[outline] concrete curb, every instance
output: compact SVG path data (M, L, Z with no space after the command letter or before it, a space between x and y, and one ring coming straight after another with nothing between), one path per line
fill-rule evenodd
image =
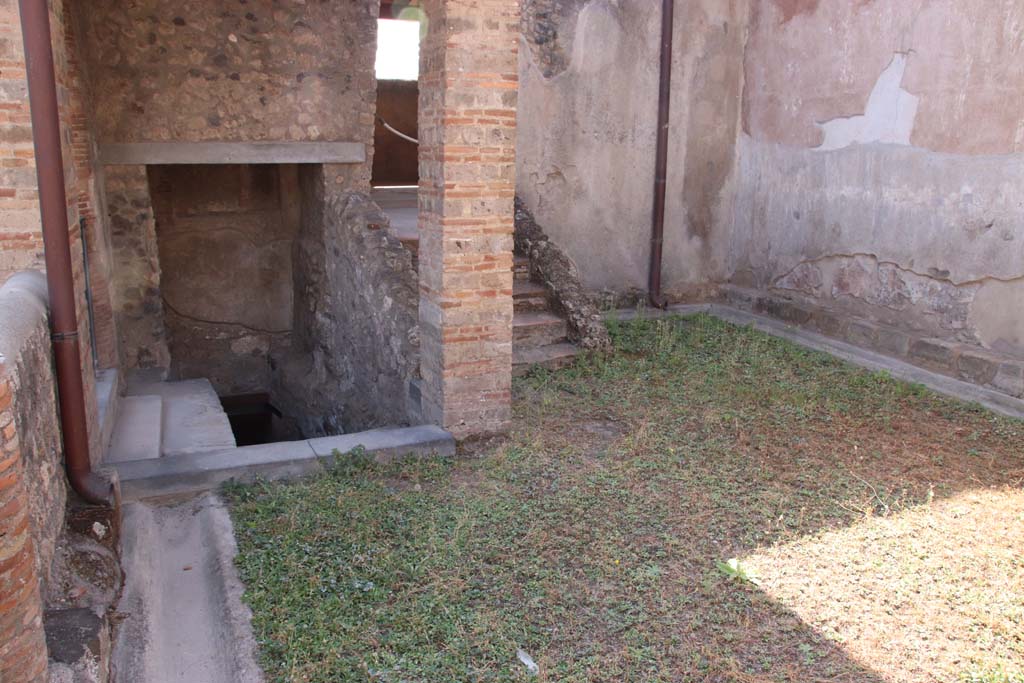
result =
M334 451L346 453L360 446L378 461L384 462L405 457L430 455L453 456L455 452L455 440L447 431L435 426L419 426L406 428L384 429L303 441L286 442L200 453L163 457L157 459L119 463L110 467L120 478L123 500L131 501L209 491L230 480L249 483L259 478L270 480L291 480L321 472L324 459L331 457Z
M742 326L751 326L760 331L790 341L806 348L827 353L862 368L874 371L883 371L900 380L921 384L938 393L960 400L977 403L995 412L1018 419L1024 419L1024 400L967 382L929 371L909 363L851 345L774 319L718 304L672 305L666 312L653 309L615 311L609 314L620 320L663 317L667 315L691 315L706 313L727 322Z
M244 587L235 564L238 548L229 511L219 496L210 496L207 510L207 523L204 527L208 544L212 551L212 560L216 567L216 574L223 580L218 587L221 602L224 606L226 641L235 645L232 654L233 664L238 680L256 683L263 682L262 671L257 660L258 647L252 630L252 611L243 601Z
M153 507L138 502L125 507L122 553L127 580L117 611L126 616L117 633L113 656L115 683L159 683L186 680L226 683L262 683L264 677L257 662L257 646L251 627L252 613L242 600L244 589L234 564L237 548L229 512L219 496L207 495L174 507Z

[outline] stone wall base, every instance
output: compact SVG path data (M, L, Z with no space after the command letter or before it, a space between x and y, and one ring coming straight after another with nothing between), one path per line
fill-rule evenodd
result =
M741 310L770 316L791 324L949 376L1018 398L1024 398L1024 359L1003 355L972 345L948 341L870 321L839 314L822 307L759 291L724 285L719 291L719 299Z

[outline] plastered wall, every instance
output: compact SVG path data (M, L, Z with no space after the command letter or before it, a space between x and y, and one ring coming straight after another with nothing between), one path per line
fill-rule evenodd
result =
M619 292L646 289L652 207L661 23L660 4L644 0L536 0L524 2L522 47L520 51L520 93L517 192L545 230L580 266L584 286L592 290L611 289ZM727 276L731 190L739 118L746 17L745 1L707 1L675 3L673 81L664 274L665 289L679 298L701 297L708 283Z
M871 2L773 0L755 6L744 63L745 91L731 260L732 284L900 329L911 334L979 347L997 354L1024 358L1024 75L1024 6L1014 0Z

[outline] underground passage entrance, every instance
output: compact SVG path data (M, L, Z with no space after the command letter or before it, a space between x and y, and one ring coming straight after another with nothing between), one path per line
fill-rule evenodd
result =
M280 441L283 428L281 421L284 415L271 402L269 394L263 393L221 397L221 404L229 420L237 445L241 447L266 444Z
M418 297L415 272L409 251L383 229L389 218L361 191L335 190L347 170L342 164L169 164L148 166L147 173L155 220L161 327L169 353L168 380L208 380L228 416L239 446L337 435L410 422L409 385L419 365L415 334ZM408 223L415 227L415 188Z
M293 246L300 228L301 215L298 165L272 164L212 165L156 165L148 168L156 225L164 319L171 359L171 378L208 378L220 397L270 393L271 385L271 356L289 341L293 324Z

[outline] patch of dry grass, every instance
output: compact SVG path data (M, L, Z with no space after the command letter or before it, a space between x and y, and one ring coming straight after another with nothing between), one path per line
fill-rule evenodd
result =
M909 681L955 680L959 673L976 674L1019 668L1024 630L1024 495L1019 486L970 491L881 518L870 513L849 527L757 551L741 560L759 579L763 591L864 664L881 672L888 680Z
M700 316L688 319L614 325L615 354L589 358L559 373L537 373L516 384L514 433L508 443L453 462L427 460L380 467L349 457L330 476L298 485L266 485L233 491L241 568L270 679L278 681L803 681L1020 683L1024 669L1021 505L1024 474L1024 425L762 335ZM532 678L515 655L520 647L538 661L540 673Z

